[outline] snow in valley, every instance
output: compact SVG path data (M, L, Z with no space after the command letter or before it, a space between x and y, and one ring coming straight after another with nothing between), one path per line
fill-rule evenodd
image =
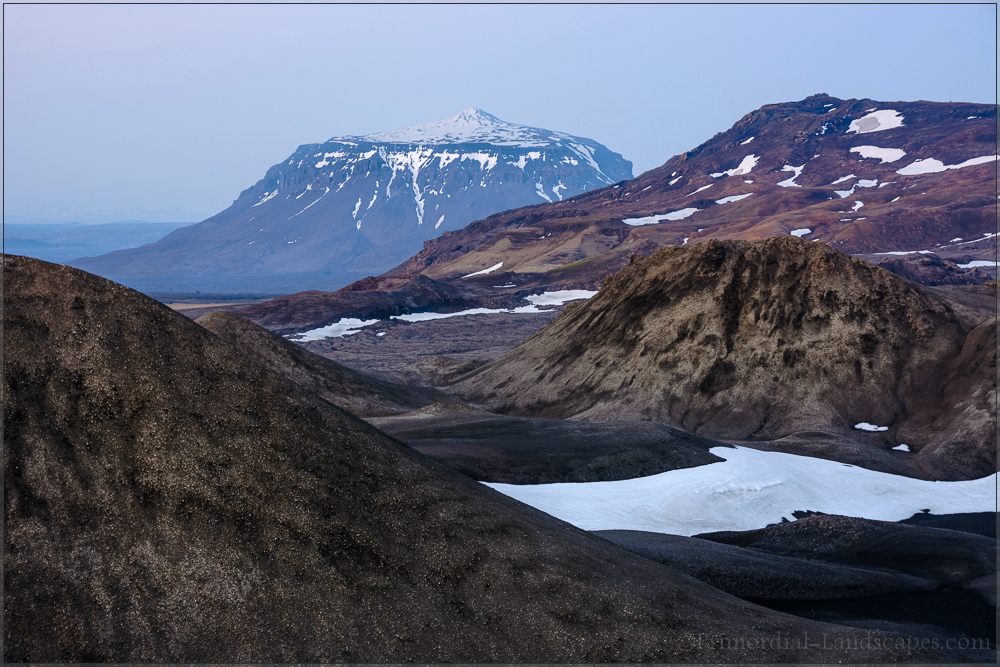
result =
M530 305L507 309L476 308L450 313L422 312L391 316L390 319L412 322L421 322L447 318L481 314L519 314L548 312L553 307L562 305L573 300L588 299L596 295L598 291L582 290L558 290L525 297ZM357 334L363 327L375 324L380 320L361 320L354 318L344 318L330 325L289 336L290 340L301 343L329 338L337 338ZM501 263L479 273L487 273L499 267Z
M837 462L785 453L760 451L742 447L715 447L710 451L726 461L634 479L606 482L566 483L531 485L487 484L498 491L585 530L639 530L689 536L712 531L757 529L792 517L795 511L811 511L896 522L928 509L933 514L995 511L997 474L973 481L931 482L869 470Z

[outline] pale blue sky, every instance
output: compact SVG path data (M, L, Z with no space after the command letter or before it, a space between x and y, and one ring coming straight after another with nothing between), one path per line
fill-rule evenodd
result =
M150 218L176 208L206 217L219 211L299 145L348 134L362 134L442 118L474 105L508 121L591 137L633 161L637 175L712 137L760 105L800 99L814 93L889 101L912 100L996 102L996 9L994 5L522 6L9 6L4 7L4 212L88 216L147 211Z

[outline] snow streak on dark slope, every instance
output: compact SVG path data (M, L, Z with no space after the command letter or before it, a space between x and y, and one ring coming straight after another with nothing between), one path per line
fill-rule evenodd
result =
M342 137L302 146L239 196L232 206L209 219L142 248L77 260L72 265L150 290L159 276L170 284L191 277L205 289L212 289L212 276L254 276L310 275L314 287L335 288L359 277L381 273L419 251L423 242L499 211L539 203L553 202L631 177L631 163L592 140L506 122L475 108L443 120L359 137Z

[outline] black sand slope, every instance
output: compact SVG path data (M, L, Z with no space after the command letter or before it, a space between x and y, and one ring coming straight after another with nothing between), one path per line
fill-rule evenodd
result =
M453 468L478 481L517 484L604 481L627 479L722 461L708 449L726 444L663 425L649 422L594 422L507 417L487 412L465 404L435 404L409 413L372 419L371 423L426 455Z
M195 322L220 337L269 370L296 383L326 400L358 416L364 417L397 414L449 399L447 395L432 389L413 388L364 374L312 353L249 321L225 311L217 310L201 316Z
M742 598L787 613L869 629L936 638L940 643L964 638L968 661L994 661L996 644L996 540L948 530L845 517L819 515L752 531L707 534L692 538L636 531L599 531L595 534ZM973 650L971 640L983 641Z
M6 255L4 262L4 659L11 662L255 662L402 661L577 662L918 661L956 659L957 653L931 649L911 651L899 637L885 647L886 636L796 618L750 604L511 501L405 447L353 416L265 369L180 314L123 287L67 267ZM832 648L770 647L767 639L825 635Z

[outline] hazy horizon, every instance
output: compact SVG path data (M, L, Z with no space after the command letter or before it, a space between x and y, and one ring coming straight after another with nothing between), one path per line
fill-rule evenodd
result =
M991 5L543 6L94 6L12 5L4 7L4 215L71 220L147 219L190 222L217 214L299 145L396 128L450 116L475 106L510 122L562 131L596 140L633 162L636 176L705 141L760 105L797 100L821 92L844 98L996 103L996 7Z

